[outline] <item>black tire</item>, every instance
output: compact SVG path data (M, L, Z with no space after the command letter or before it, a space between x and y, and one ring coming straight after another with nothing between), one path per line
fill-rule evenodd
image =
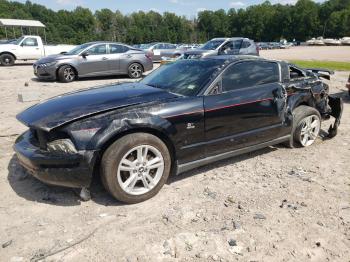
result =
M144 70L143 71L143 66L141 64L137 63L132 63L128 68L128 73L129 77L134 79L141 78Z
M71 66L67 65L63 65L58 69L57 76L59 81L64 83L68 83L74 81L76 78L77 77L76 72Z
M166 145L156 136L146 133L134 133L125 136L117 140L107 148L103 155L101 162L101 179L107 191L115 198L120 201L131 204L141 202L151 198L157 194L167 180L169 176L171 168L171 159L169 151ZM136 195L130 194L123 189L122 188L118 181L118 167L124 156L135 147L143 145L151 146L157 149L162 155L164 162L164 169L159 181L153 188L144 194ZM131 178L131 171L130 176Z
M0 61L1 65L6 66L13 66L15 62L15 57L13 55L9 54L2 54L0 57Z
M320 130L321 120L321 116L319 112L314 108L309 106L302 105L293 110L293 123L291 143L290 142L291 147L301 147L310 146L314 142L310 141L310 145L305 145L302 143L301 132L304 125L305 125L304 120L309 117L313 116L318 119L319 123L319 125L317 129L315 127L315 132L316 132L318 137L318 135Z

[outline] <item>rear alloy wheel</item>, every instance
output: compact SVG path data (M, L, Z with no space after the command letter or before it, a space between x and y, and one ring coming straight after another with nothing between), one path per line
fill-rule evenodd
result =
M300 124L300 130L298 133L298 139L303 147L309 146L313 144L317 137L319 133L320 129L320 120L317 115L312 115L303 119Z
M143 77L142 76L143 71L143 67L138 63L133 63L129 66L128 71L128 73L129 77L134 79L139 78Z
M58 78L60 82L62 82L66 83L74 81L76 79L76 75L75 71L71 66L65 65L61 67L60 67L58 71Z
M166 145L157 137L153 135L145 133L134 133L125 136L119 139L110 146L106 151L103 156L101 164L101 175L102 181L107 191L120 201L128 203L136 203L144 201L152 197L157 194L166 181L170 173L171 161L170 155Z
M1 65L6 66L13 66L15 62L15 57L14 59L13 55L9 54L2 54L0 57L0 61Z
M321 118L319 112L314 108L307 106L301 106L297 108L293 111L294 120L293 135L293 139L299 146L306 147L311 145L315 142L320 131L321 125Z

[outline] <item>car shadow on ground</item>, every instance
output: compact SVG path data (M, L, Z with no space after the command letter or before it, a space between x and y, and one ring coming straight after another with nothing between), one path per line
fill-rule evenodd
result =
M14 153L8 165L8 180L10 185L17 195L25 199L30 201L60 206L75 206L81 204L81 198L79 197L80 189L76 189L57 186L47 185L32 176L19 164L17 156ZM104 188L98 177L94 177L91 188L90 189L93 201L101 205L107 206L111 205L118 206L123 205L123 203L118 202L107 193Z
M14 153L8 165L8 180L10 185L17 195L29 201L30 201L60 206L74 206L82 204L79 196L80 190L57 186L47 185L38 180L31 175L19 164L17 156ZM213 169L227 165L231 165L260 155L269 153L275 150L278 150L278 146L276 147L269 147L253 152L219 161L184 173L178 176L174 175L169 178L167 183L169 185L174 182L194 176ZM108 206L120 206L124 204L115 200L113 197L108 194L104 188L98 175L93 178L92 186L90 188L92 198L91 200L99 205Z
M20 63L16 63L15 62L14 67L21 66L32 66L33 64L34 63L26 62L22 62Z

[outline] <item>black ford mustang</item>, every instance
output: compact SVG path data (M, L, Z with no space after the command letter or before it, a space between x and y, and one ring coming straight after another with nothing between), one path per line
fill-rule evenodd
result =
M31 107L18 115L17 119L29 127L28 131L21 135L16 141L14 147L20 163L36 177L46 183L71 187L86 188L90 185L94 171L99 171L105 187L118 200L130 203L143 201L155 195L165 183L170 173L180 173L211 162L283 142L304 147L313 144L319 133L321 120L334 116L335 122L329 129L329 136L335 136L340 121L342 110L342 100L328 95L328 87L319 77L328 77L330 72L314 69L305 71L285 62L268 60L247 56L226 57L222 56L195 60L181 60L161 67L139 82L114 85L80 91L56 97Z

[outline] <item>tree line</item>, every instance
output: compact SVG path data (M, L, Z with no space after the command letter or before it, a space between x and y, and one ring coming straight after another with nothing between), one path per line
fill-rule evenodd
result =
M191 19L168 12L161 14L154 11L145 12L139 11L125 16L118 10L114 12L109 9L101 9L93 13L89 8L78 7L71 11L64 10L54 11L42 5L35 4L28 1L26 3L12 2L5 0L0 0L0 18L27 19L39 20L46 25L46 31L47 41L53 43L64 43L77 44L97 40L107 40L124 42L131 44L146 43L156 41L163 41L175 43L201 43L215 37L242 36L248 37L257 41L277 41L281 39L304 41L312 37L320 36L338 38L345 36L350 36L350 0L331 0L320 3L316 3L310 0L298 0L295 5L272 4L268 1L261 4L250 6L244 9L235 9L199 12L195 18ZM0 39L5 37L5 31L0 28ZM10 37L13 32L9 30ZM20 34L19 29L15 33Z

